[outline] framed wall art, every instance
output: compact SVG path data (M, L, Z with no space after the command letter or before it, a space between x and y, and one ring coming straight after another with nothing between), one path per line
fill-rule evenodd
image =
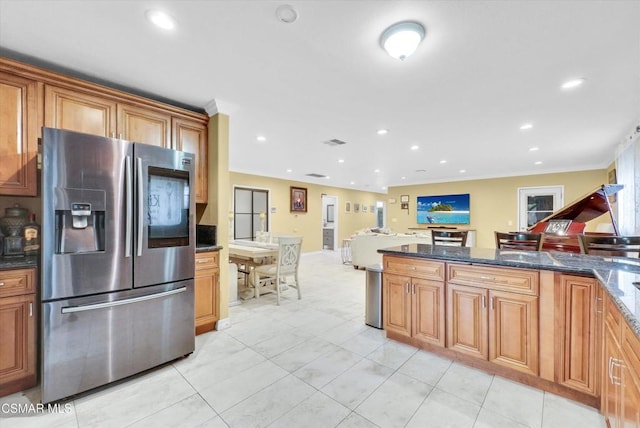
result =
M345 204L345 213L351 213L351 203L350 201L346 201Z
M290 212L307 212L307 188L296 187L290 186Z

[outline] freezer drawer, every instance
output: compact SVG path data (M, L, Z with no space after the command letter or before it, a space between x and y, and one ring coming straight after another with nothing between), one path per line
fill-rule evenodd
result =
M102 295L42 303L42 403L49 403L126 377L194 352L195 345L194 328L194 296L193 279L179 282Z

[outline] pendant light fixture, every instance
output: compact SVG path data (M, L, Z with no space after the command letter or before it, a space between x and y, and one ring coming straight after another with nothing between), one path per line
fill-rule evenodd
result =
M419 45L425 37L425 28L419 23L411 21L405 21L394 24L385 30L382 34L380 41L381 46L391 56L402 61L414 53Z

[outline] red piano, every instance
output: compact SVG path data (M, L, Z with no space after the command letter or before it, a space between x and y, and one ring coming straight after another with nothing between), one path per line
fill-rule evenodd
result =
M528 228L532 233L540 233L544 234L543 251L556 251L580 253L580 248L577 235L583 233L587 222L608 213L611 219L614 231L613 233L588 233L596 235L619 235L617 224L612 212L609 200L609 196L613 195L623 188L623 185L614 184L600 185L600 187L569 204Z

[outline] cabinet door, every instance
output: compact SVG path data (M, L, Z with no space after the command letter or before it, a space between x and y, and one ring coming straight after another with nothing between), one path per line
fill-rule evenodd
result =
M602 369L602 385L601 410L605 419L608 423L609 428L620 428L621 399L620 376L618 366L615 364L621 360L620 347L616 338L616 334L612 332L609 326L605 325L604 332L604 357Z
M196 270L194 279L195 287L195 322L196 334L200 334L215 329L215 322L219 319L218 314L218 270L210 270Z
M173 147L177 150L193 153L196 155L195 177L196 183L195 193L196 203L207 203L208 199L208 175L207 170L208 166L207 147L207 126L200 123L183 119L174 118L172 121Z
M447 347L468 355L488 360L488 344L487 291L479 288L452 284L447 284L447 318L449 322L447 326Z
M537 376L539 371L538 358L538 297L490 290L489 295L490 302L489 321L489 360L497 364Z
M445 346L445 306L444 302L445 298L444 283L413 278L412 281L412 332L413 336L421 340L443 347Z
M117 109L118 114L117 129L117 133L118 137L129 141L169 148L171 147L170 137L171 115L162 113L140 107L122 104L118 104Z
M385 330L393 332L409 337L411 336L411 297L410 293L411 281L411 277L389 274L384 273L383 276L383 326Z
M560 294L556 311L560 325L558 329L559 336L558 347L560 351L558 355L558 383L597 396L597 377L598 373L596 358L596 322L595 305L596 283L595 279L569 275L561 275L559 288Z
M19 296L9 297L0 299L0 396L5 395L28 388L36 384L36 359L35 346L36 342L35 331L35 294L28 294Z
M37 192L36 174L37 141L39 128L37 113L37 82L4 73L0 73L0 131L0 159L2 159L2 166L0 170L0 194L13 195L36 196Z
M116 102L85 93L48 85L45 89L45 126L108 137L116 137Z
M623 393L621 411L621 427L626 428L635 428L640 427L640 378L635 376L630 366L626 365L622 366L623 373L622 377L623 381Z

